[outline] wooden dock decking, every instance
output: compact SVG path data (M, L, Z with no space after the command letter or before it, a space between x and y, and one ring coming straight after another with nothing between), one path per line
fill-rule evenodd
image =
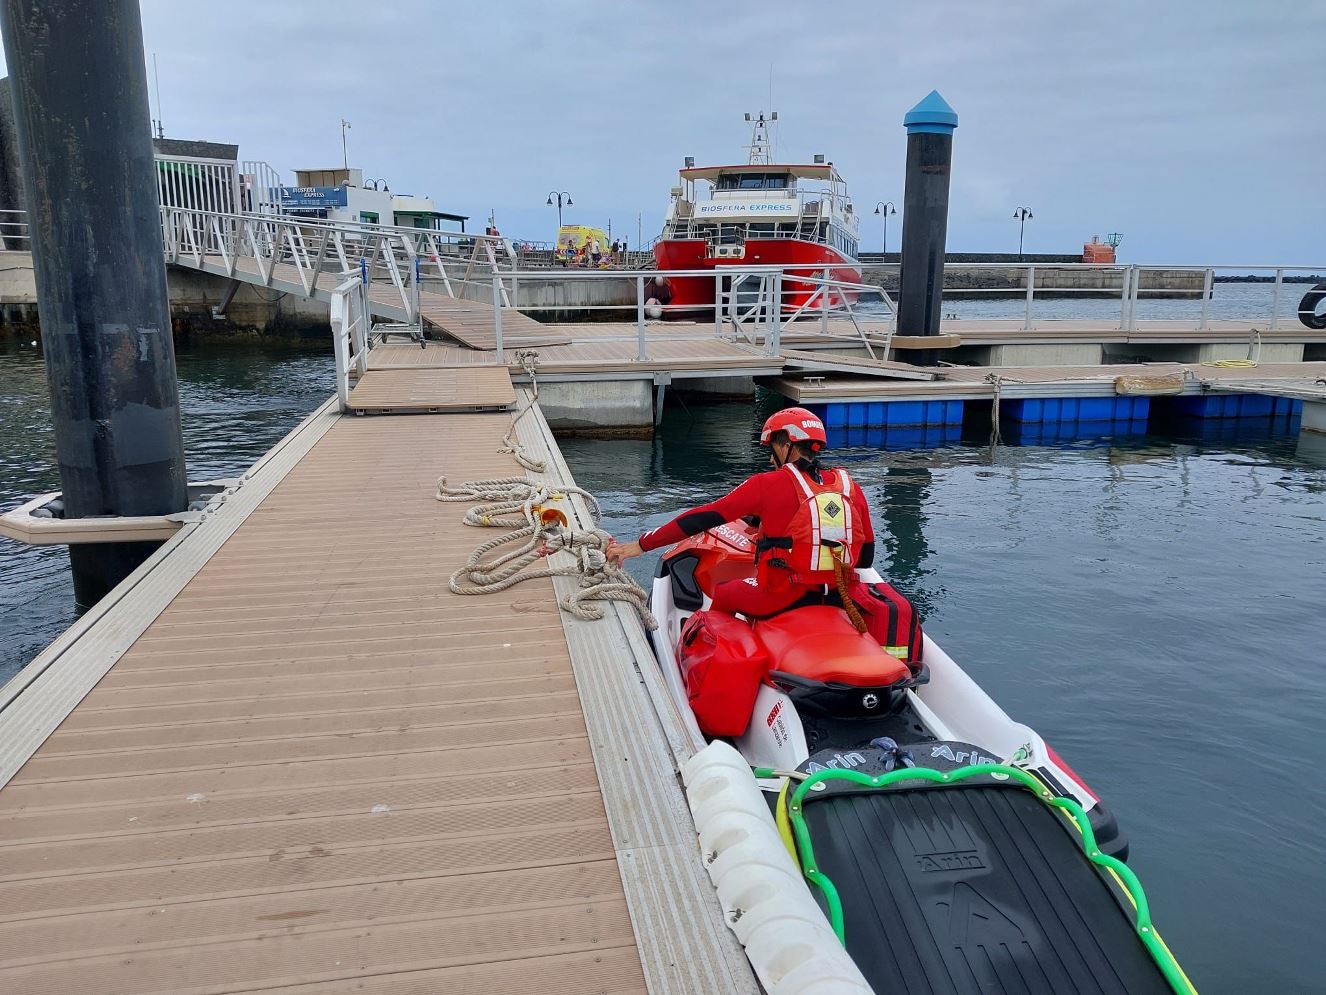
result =
M371 369L359 379L349 396L349 408L358 411L460 411L484 408L504 408L514 403L516 397L508 369L497 366L480 366L472 369L418 368Z
M639 992L754 992L753 980L700 868L666 736L636 716L613 714L604 676L585 686L550 582L538 579L501 594L461 599L447 591L447 576L488 533L461 525L464 506L434 501L434 481L511 475L519 471L499 449L510 413L385 417L329 416L265 496L192 559L176 591L153 592L161 614L126 619L120 608L157 581L152 572L82 633L0 715L0 776L19 768L0 792L0 990L28 993L384 992ZM202 531L186 538L152 569L158 574L183 559ZM641 680L617 660L599 660L633 694ZM613 726L630 727L631 743L615 746ZM39 744L29 758L14 753L25 738ZM671 866L666 886L649 877Z

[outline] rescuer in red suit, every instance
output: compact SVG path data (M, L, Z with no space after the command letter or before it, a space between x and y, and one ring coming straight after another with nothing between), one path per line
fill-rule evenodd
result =
M676 542L722 524L748 518L758 519L757 578L719 583L713 595L712 610L761 619L804 604L840 604L841 583L835 590L835 560L848 569L871 566L875 553L867 499L843 469L823 469L818 458L828 442L822 420L805 408L793 407L775 413L763 424L761 443L770 447L773 470L754 475L718 501L683 512L670 522L644 534L635 542L610 544L606 555L615 563Z

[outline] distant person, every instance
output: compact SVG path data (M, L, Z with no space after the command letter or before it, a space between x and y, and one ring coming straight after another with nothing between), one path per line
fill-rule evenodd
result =
M618 240L614 240L611 244L610 250L611 252L611 257L614 263L617 262L620 249L620 244Z
M590 242L588 247L593 266L597 267L601 258L601 246L596 237Z

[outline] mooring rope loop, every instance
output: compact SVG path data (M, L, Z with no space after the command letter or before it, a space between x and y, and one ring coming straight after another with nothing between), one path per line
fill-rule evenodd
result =
M526 469L539 474L546 470L546 462L529 457L523 445L516 440L517 424L534 406L538 399L539 391L536 373L538 354L536 350L521 350L516 353L517 361L531 379L532 395L524 407L520 409L513 419L510 427L503 439L503 448L499 449L499 453L512 455L516 462Z
M602 510L593 495L578 487L558 487L521 477L491 478L469 481L452 486L443 475L437 482L436 499L443 502L480 501L467 510L463 523L475 527L509 528L507 533L480 544L450 577L449 589L460 596L496 593L535 578L578 577L578 589L558 601L561 608L579 619L594 620L604 618L604 610L592 602L619 601L632 605L645 628L655 630L658 623L648 608L646 592L622 568L609 562L606 552L613 537L598 525ZM583 497L589 507L594 524L585 529L571 525L572 516L554 505L572 495ZM561 552L574 555L572 565L526 569Z
M985 380L993 386L992 420L990 444L992 448L1002 444L1002 437L1000 419L1000 409L1002 397L1002 387L1004 379L1001 375L991 373L986 375Z

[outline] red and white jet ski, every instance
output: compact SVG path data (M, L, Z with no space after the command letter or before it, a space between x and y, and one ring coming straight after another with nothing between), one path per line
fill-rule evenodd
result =
M836 884L847 952L874 991L992 992L1081 990L1082 977L1093 979L1092 990L1126 992L1191 990L1167 949L1158 948L1136 898L1106 861L1089 859L1087 836L1047 798L1070 799L1084 809L1100 853L1126 860L1127 842L1097 795L1032 728L1009 717L944 650L910 623L910 608L873 569L856 571L860 582L887 595L866 633L859 632L842 608L820 603L754 622L706 611L717 583L754 576L755 529L737 521L680 542L665 553L653 583L650 605L660 624L652 641L667 687L696 742L727 740L750 766L778 819L786 848L800 854L806 875L827 874ZM988 773L948 783L902 778L872 789L837 778L814 783L815 774L834 768L876 777L908 766L944 772L986 763L1018 768L1031 779ZM813 843L814 872L788 830L788 800L799 779L813 779L796 813Z

